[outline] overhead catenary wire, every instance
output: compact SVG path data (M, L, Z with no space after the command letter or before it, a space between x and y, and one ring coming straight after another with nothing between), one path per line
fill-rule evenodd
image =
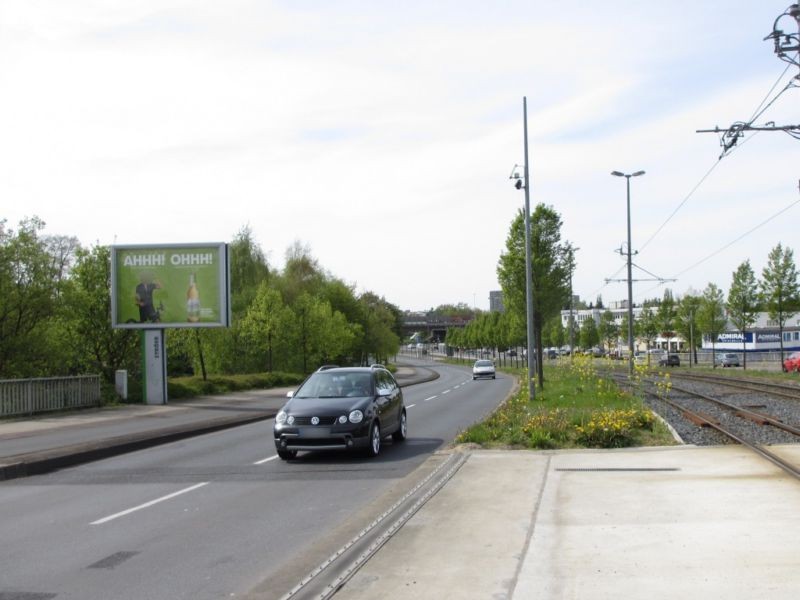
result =
M761 222L736 238L678 273L673 277L676 279L701 265L743 239L800 203L799 198ZM664 284L659 284L642 293L644 296Z
M729 155L738 148L742 147L754 135L734 147L726 154L721 155L706 172L666 219L646 241L640 247L641 252L653 241L664 228L674 217L717 167L725 155ZM767 103L772 93L784 77L791 66L791 64L785 68L762 100L754 111L747 124L750 124L762 114L788 89L793 86L793 79L771 100Z

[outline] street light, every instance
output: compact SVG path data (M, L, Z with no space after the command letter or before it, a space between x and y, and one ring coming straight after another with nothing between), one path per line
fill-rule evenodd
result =
M633 375L634 358L633 355L633 322L632 299L632 265L631 258L632 254L631 241L630 195L630 178L644 175L645 171L641 170L630 174L626 174L619 171L612 171L612 176L622 177L626 177L627 199L627 275L628 297L628 338L629 360L629 375Z
M530 186L528 145L527 110L527 98L523 97L524 154L525 160L522 179L516 169L519 165L515 165L511 178L516 180L515 185L516 189L525 189L525 211L524 215L525 223L526 305L527 339L526 352L528 368L528 387L530 400L535 400L535 393L534 374L538 372L537 356L534 351L534 320L531 251L530 197Z

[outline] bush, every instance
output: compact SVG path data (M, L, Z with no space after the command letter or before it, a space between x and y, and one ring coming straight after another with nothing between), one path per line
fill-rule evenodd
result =
M297 385L303 381L304 377L298 374L278 372L236 375L223 375L211 376L206 380L196 376L171 378L168 381L168 398L173 399L183 399L206 395L219 394L252 389L267 389L277 387Z

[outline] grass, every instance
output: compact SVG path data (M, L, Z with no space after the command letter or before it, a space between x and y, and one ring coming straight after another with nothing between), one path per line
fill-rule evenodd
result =
M522 385L519 391L488 418L464 431L456 439L456 443L474 443L486 448L518 448L541 449L574 448L608 448L638 446L671 445L676 443L668 430L643 403L640 397L620 390L612 381L598 377L592 359L577 357L573 363L545 367L545 389L537 389L536 400L529 400L527 386ZM524 382L526 376L523 370L507 370L519 374ZM666 394L669 390L668 378L663 387Z
M204 380L200 376L168 378L168 396L170 400L183 399L206 395L221 394L236 391L255 389L264 389L276 387L298 385L305 378L301 375L288 373L274 372L265 373L234 375L213 375Z

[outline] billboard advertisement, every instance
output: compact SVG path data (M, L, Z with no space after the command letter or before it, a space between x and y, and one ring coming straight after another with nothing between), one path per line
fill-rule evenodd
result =
M117 328L156 329L186 327L225 327L230 325L229 295L229 267L227 245L223 243L111 246L112 326Z

